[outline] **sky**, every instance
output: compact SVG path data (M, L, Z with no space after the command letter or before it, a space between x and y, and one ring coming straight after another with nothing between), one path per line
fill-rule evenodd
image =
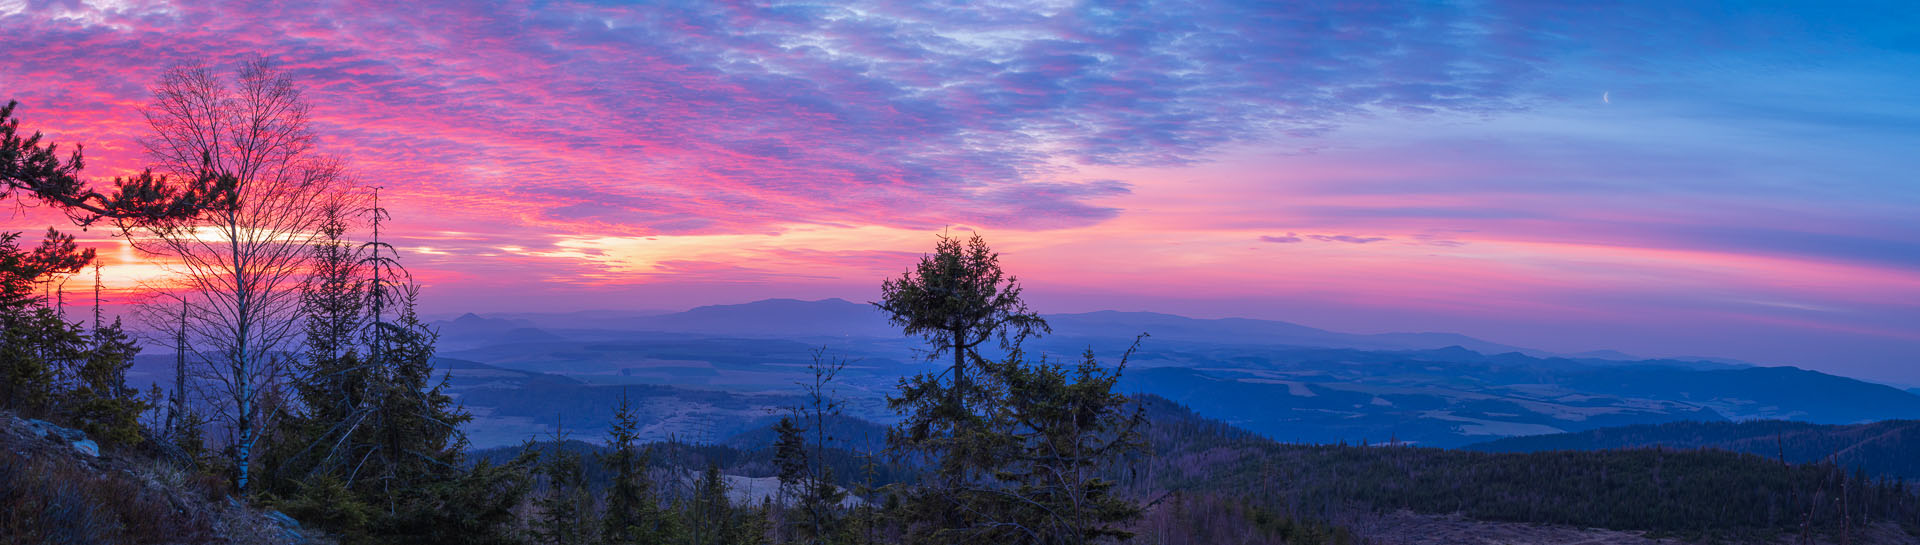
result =
M292 72L312 105L321 151L345 159L362 185L382 187L396 241L425 289L428 312L672 309L773 297L875 299L881 279L908 268L942 231L983 234L1043 313L1109 309L1277 319L1346 332L1449 331L1542 350L1727 357L1920 386L1920 7L1900 2L1336 2L925 3L203 2L0 0L0 100L20 100L24 126L86 149L88 177L101 181L145 167L143 109L159 73L180 62L227 68L259 55ZM157 268L98 228L82 235L102 252L108 290L126 291ZM0 202L0 229L71 228L49 211Z

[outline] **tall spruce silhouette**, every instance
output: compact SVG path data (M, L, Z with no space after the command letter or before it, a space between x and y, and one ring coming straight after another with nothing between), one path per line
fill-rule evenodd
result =
M948 356L952 362L939 370L905 379L897 395L889 396L888 405L906 416L896 430L896 444L904 449L930 451L940 459L939 478L951 481L966 480L993 461L981 441L969 440L986 424L981 405L992 401L992 385L979 375L992 364L979 350L992 341L1003 350L1014 351L1027 338L1052 331L1044 319L1032 312L1021 298L1022 287L1001 269L998 256L977 233L965 240L941 233L933 254L923 256L916 266L897 278L883 281L881 301L872 303L908 336L920 336L928 342L927 358L934 363Z
M942 234L934 251L901 277L883 282L883 300L874 304L907 334L921 336L930 343L929 360L952 357L951 365L902 380L897 394L888 397L889 406L902 413L902 422L889 434L889 446L899 454L933 460L933 472L908 489L902 510L910 542L937 543L1007 542L1076 545L1130 537L1122 527L1140 518L1143 509L1102 475L1145 449L1144 413L1113 389L1132 352L1131 348L1114 369L1106 370L1089 350L1073 368L1041 358L1030 362L1022 346L1025 339L1051 331L1044 320L1025 306L1017 281L1003 272L997 256L977 234L964 241ZM995 341L1004 353L989 359L980 348Z

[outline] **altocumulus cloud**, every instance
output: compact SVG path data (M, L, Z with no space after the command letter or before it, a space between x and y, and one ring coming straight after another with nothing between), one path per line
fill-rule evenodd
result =
M504 221L559 229L638 233L762 232L785 223L868 224L920 228L960 222L1014 228L1073 227L1103 221L1119 211L1098 202L1129 190L1125 181L1079 179L1074 169L1088 165L1159 166L1203 161L1224 145L1329 131L1351 115L1381 110L1491 112L1518 108L1515 87L1535 76L1534 36L1505 32L1497 13L1441 6L1287 5L1274 3L1152 2L1124 6L823 4L696 4L627 6L578 3L346 2L250 4L36 2L0 7L0 28L15 51L0 62L9 89L38 115L64 118L98 150L128 152L95 164L137 167L138 114L127 105L145 102L143 83L174 62L231 63L254 53L277 59L307 82L328 145L402 193L478 223Z
M1357 244L1365 244L1390 240L1386 237L1369 237L1341 234L1330 235L1324 234L1310 234L1302 235L1290 232L1283 236L1274 236L1268 235L1259 237L1260 241L1272 243L1299 243L1308 240L1323 242L1335 242Z

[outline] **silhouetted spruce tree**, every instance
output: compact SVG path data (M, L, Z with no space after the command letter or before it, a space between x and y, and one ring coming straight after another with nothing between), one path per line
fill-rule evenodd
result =
M852 545L871 545L879 543L888 524L886 513L882 509L883 504L876 502L883 497L892 498L891 487L876 486L879 470L878 457L870 452L862 452L857 455L862 462L859 470L860 476L853 489L853 495L863 500L848 510L837 542Z
M777 478L782 486L781 495L796 495L806 470L806 447L802 429L795 422L792 416L782 416L775 425L774 464Z
M562 428L556 427L551 442L551 449L541 460L539 470L547 484L545 493L534 502L538 514L534 524L534 537L538 543L553 545L584 545L594 538L592 502L587 486L584 464L579 453L566 449L567 436Z
M301 305L306 351L295 385L303 410L276 443L268 445L264 466L277 478L270 488L287 498L286 509L295 516L342 535L348 543L511 543L513 511L529 488L530 456L504 465L466 466L466 442L458 427L472 418L446 393L446 376L435 377L433 362L437 333L420 321L414 307L419 293L393 247L379 238L379 227L386 214L376 201L371 209L374 238L354 249L346 240L345 210L334 206L322 226L321 242L311 247L315 265L303 288Z
M710 464L695 483L692 496L688 501L683 513L686 523L688 545L732 545L729 540L739 535L738 522L728 497L729 486L718 465Z
M446 392L447 376L433 377L432 359L437 334L420 321L414 308L418 290L409 284L400 296L398 318L375 323L388 331L371 361L384 372L377 376L372 403L377 409L375 436L385 459L369 482L369 504L387 509L387 516L376 521L375 532L392 542L432 544L475 543L511 543L512 510L528 490L526 472L533 461L527 457L499 466L482 464L469 468L466 461L467 441L458 428L472 418Z
M800 494L805 481L806 465L805 441L802 436L803 431L791 416L782 416L774 426L775 437L773 463L779 486L776 499L783 511L781 521L776 530L776 540L783 543L791 541L792 527L798 523L791 515L798 511L794 507L795 500Z
M610 451L602 456L601 462L614 476L606 491L601 542L611 545L663 544L675 537L671 520L662 511L656 489L649 475L650 454L636 447L638 420L624 392L609 429L608 446Z
M48 355L66 350L72 342L68 327L37 293L39 283L81 270L92 257L92 250L80 251L72 238L50 229L42 243L31 251L18 247L19 233L0 233L0 407L35 415L52 407L56 367Z
M35 305L0 316L5 326L4 345L0 345L0 369L4 370L5 383L0 393L4 397L5 407L28 415L44 416L59 410L63 390L58 379L86 358L85 336L78 325L65 321L52 307Z
M911 440L923 441L961 422L980 392L975 383L979 367L988 362L977 350L987 343L996 341L1001 350L1011 350L1025 338L1052 331L1044 319L1029 310L1020 297L1022 291L1015 278L1007 276L1000 267L997 256L977 233L966 241L941 234L932 255L924 256L915 268L899 277L882 282L882 300L872 304L887 314L891 323L901 327L906 335L923 337L931 346L927 358L936 361L944 355L953 359L943 372L917 376L912 388L903 388L903 396L889 402L898 407L915 407L913 420L905 428Z
M722 542L732 545L766 545L771 543L769 536L771 529L770 505L763 503L758 506L744 506L736 512L730 514L734 521L727 529Z
M140 349L125 331L118 317L110 325L104 320L103 276L98 262L93 264L94 275L92 328L86 340L87 353L76 369L71 388L64 396L65 412L76 425L91 436L105 443L130 445L142 441L140 415L148 409L149 404L139 391L126 385L126 373Z
M1115 494L1114 483L1099 476L1144 449L1143 414L1113 388L1133 348L1112 373L1102 369L1090 351L1073 369L1045 361L1029 362L1020 345L1025 338L1051 330L1020 301L1020 287L1000 270L996 256L976 234L964 244L943 235L935 251L904 277L883 283L884 303L877 304L908 334L921 334L933 344L935 354L950 353L955 362L940 374L924 374L902 382L899 394L888 399L891 406L903 412L904 422L888 437L892 448L935 457L937 474L907 490L903 509L910 541L933 543L995 542L1076 545L1129 537L1122 528L1141 516L1139 504ZM982 356L976 348L994 339L1006 354L997 360Z
M991 341L1005 351L1016 351L1025 338L1052 331L1045 321L1025 306L1017 280L1003 273L997 256L977 233L966 241L940 234L935 250L900 278L883 281L881 301L873 303L907 334L921 336L930 343L929 361L950 357L952 362L939 371L925 373L902 380L897 394L888 396L888 406L902 413L903 419L889 434L890 449L931 458L936 470L907 492L904 508L919 539L940 542L966 542L960 530L977 527L988 499L973 484L991 480L1011 439L994 406L1005 396L999 378L985 374L994 367L978 350Z
M1000 531L987 533L989 541L1034 543L1044 545L1077 545L1132 537L1124 528L1141 517L1142 509L1136 501L1116 495L1116 483L1101 476L1127 458L1147 451L1144 410L1113 388L1138 345L1137 341L1112 371L1104 370L1090 349L1072 369L1046 360L1034 365L1022 365L1018 351L998 375L1005 377L1007 397L1001 408L1013 426L1017 448L1011 449L995 478L1011 485L998 492L1007 497L997 502L992 517Z
M71 237L50 230L40 246L29 252L16 247L17 233L0 233L0 380L0 406L32 415L55 416L104 443L130 445L141 441L139 415L147 408L138 391L125 386L125 374L139 350L117 318L110 324L104 323L99 304L97 271L94 325L90 332L80 324L69 322L32 291L36 284L79 271L93 253L79 250Z
M117 317L110 325L96 326L87 340L89 346L80 366L73 389L66 394L66 411L73 422L91 437L113 444L132 445L141 441L139 415L148 408L148 403L136 389L126 386L125 377L140 349L125 330Z
M397 513L403 504L415 499L411 493L422 483L458 478L467 442L458 427L472 419L446 392L446 376L434 377L432 362L437 334L420 321L415 310L417 290L409 285L401 300L399 318L379 325L389 330L383 341L383 349L371 362L381 373L376 374L372 399L379 456L385 458L373 474L376 493L390 512Z
M299 401L292 415L281 419L276 440L265 448L261 464L273 477L267 488L283 495L295 492L291 489L314 487L327 493L333 485L350 488L360 475L343 466L360 462L348 453L364 452L369 436L377 368L362 351L366 323L368 279L361 255L346 238L351 212L343 199L328 204L320 235L309 249L311 266L301 288L301 319L305 335L300 364L292 382ZM358 518L349 513L301 513L311 518L348 520ZM314 502L312 507L323 508L333 504L348 512L363 507L342 502Z
M356 408L364 405L373 367L366 364L357 338L366 326L368 309L367 271L361 255L345 237L351 213L346 202L337 201L327 207L319 239L312 245L310 274L301 287L302 319L305 333L301 379L296 385L305 401L306 419L324 423L347 422Z

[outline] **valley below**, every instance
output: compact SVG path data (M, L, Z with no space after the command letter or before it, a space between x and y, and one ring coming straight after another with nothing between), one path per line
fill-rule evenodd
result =
M1114 365L1139 334L1145 334L1118 387L1130 393L1154 394L1276 441L1311 444L1397 444L1454 448L1501 438L1675 422L1729 422L1773 419L1831 425L1920 417L1920 395L1888 386L1802 369L1692 360L1623 360L1561 356L1449 334L1341 334L1280 322L1238 319L1203 320L1153 313L1102 312L1047 316L1056 332L1027 342L1027 351L1069 361L1089 350L1106 365ZM916 341L903 337L868 305L835 299L820 301L771 300L664 314L634 314L463 316L437 322L442 344L438 365L449 374L451 390L480 417L469 426L479 447L513 444L559 427L589 432L604 429L606 416L623 394L634 399L648 415L645 438L716 442L750 429L787 405L814 357L845 360L845 370L831 386L850 416L888 425L897 418L884 402L902 378L930 368Z
M1831 526L1834 513L1796 512L1808 501L1846 488L1920 478L1911 456L1920 446L1920 395L1884 385L1802 369L1718 361L1609 359L1558 355L1444 334L1350 335L1257 320L1199 320L1161 314L1105 312L1046 316L1055 332L1027 342L1027 352L1070 363L1087 351L1109 368L1138 340L1117 385L1146 411L1151 454L1113 478L1134 496L1160 499L1142 523L1142 538L1151 541L1153 527L1228 528L1267 532L1280 541L1460 544L1499 543L1651 544L1701 541L1798 543L1796 516ZM612 313L464 315L435 322L441 351L434 361L447 393L475 417L463 427L479 458L506 464L525 448L600 453L615 408L627 402L637 418L636 439L655 445L663 483L685 481L700 464L719 464L740 494L768 488L773 423L800 404L810 364L840 362L842 370L826 389L844 414L830 426L831 463L849 488L862 473L874 484L905 481L915 468L869 462L885 458L887 428L900 418L886 403L903 379L934 365L869 306L845 301L770 300L664 314ZM171 356L142 356L128 382L168 384ZM1916 543L1902 526L1879 522L1852 535L1872 543ZM1875 488L1855 501L1906 510L1894 488ZM1721 490L1742 490L1738 509L1717 508ZM1805 539L1838 543L1836 534L1824 530ZM1219 521L1188 520L1193 509Z

